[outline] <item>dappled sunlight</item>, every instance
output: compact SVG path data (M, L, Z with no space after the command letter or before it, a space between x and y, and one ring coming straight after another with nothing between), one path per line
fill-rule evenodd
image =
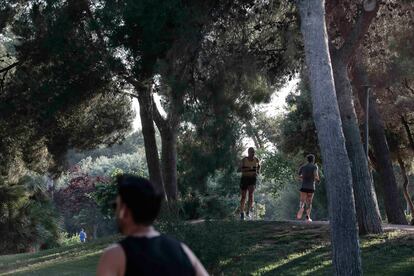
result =
M316 274L321 271L326 270L331 264L332 266L332 261L330 260L324 260L326 261L322 261L319 265L315 265L315 266L300 273L298 275L304 276L308 275L312 275Z
M315 251L321 248L323 248L323 246L319 246L299 253L294 253L287 256L283 259L276 262L260 268L252 273L252 275L262 275L265 273L273 271L278 268L291 262L303 257L305 257Z
M37 270L41 269L41 270L55 267L56 266L66 266L67 263L72 262L78 263L85 259L92 257L97 257L103 252L103 248L99 250L78 251L77 254L71 253L73 254L57 254L58 256L54 258L49 258L46 260L41 260L34 263L27 264L23 267L13 269L4 274L0 273L0 275L9 275L9 273L15 275L18 273L27 273L31 274Z
M46 260L40 260L33 264L29 264L24 267L9 271L4 274L0 273L0 275L10 275L8 274L16 275L22 273L28 272L28 274L32 275L38 270L58 269L59 266L65 266L69 263L73 262L74 264L78 264L83 262L84 260L95 256L97 261L99 255L103 252L103 248L99 250L78 251L77 254L58 254L58 257L53 258L49 258Z

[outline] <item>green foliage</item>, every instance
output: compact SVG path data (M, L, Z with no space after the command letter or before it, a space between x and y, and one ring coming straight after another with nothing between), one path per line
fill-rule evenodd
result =
M1 179L0 188L0 234L4 240L0 246L1 253L11 253L24 252L30 249L49 248L57 245L59 232L58 223L58 215L47 195L45 179L38 175L31 173L26 175L17 183L8 183Z
M139 154L144 155L144 143L142 134L139 130L125 137L125 140L107 147L101 146L95 149L91 150L79 150L73 149L68 151L67 157L68 167L72 166L78 163L83 159L85 159L90 156L93 162L99 157L104 156L110 159L111 158L119 155L126 154L141 153Z
M51 171L56 173L61 172L65 167L64 157L68 148L89 149L101 144L112 144L122 139L129 130L133 115L131 111L129 99L120 94L119 86L115 83L112 72L115 59L111 58L102 44L98 42L90 24L92 19L87 16L88 5L83 1L44 1L38 2L26 1L13 6L16 11L8 29L12 31L11 39L14 45L14 51L9 51L16 63L15 67L2 73L1 95L0 114L1 141L0 147L4 153L0 166L2 175L16 175L22 172L9 173L17 162L19 166L42 172Z
M69 246L75 245L80 243L80 238L78 233L72 235L66 232L61 232L59 239L59 245L64 247Z
M61 188L54 192L54 201L57 208L58 208L63 219L65 230L70 233L77 233L81 228L85 229L89 237L94 238L113 232L114 228L113 222L103 215L93 196L96 189L96 184L108 181L105 177L96 177L79 170L74 170L69 176L69 181L66 186Z
M232 218L234 214L234 210L237 210L238 200L233 197L228 197L217 195L202 195L196 192L191 192L182 197L179 202L181 212L181 216L179 216L185 220L206 219L225 219Z
M262 167L261 171L263 176L263 182L271 182L266 186L268 186L267 191L271 193L273 196L277 196L279 192L283 187L287 186L292 183L295 178L297 174L295 167L291 160L284 156L280 153L276 152L266 152L261 156Z
M142 175L147 177L146 162L145 158L141 152L138 152L130 154L122 154L114 156L110 158L103 156L99 157L94 160L90 157L85 158L79 162L79 165L82 170L94 176L112 176L112 174L118 170L120 170L124 173L130 173Z
M97 204L99 206L102 213L106 218L110 219L114 218L114 206L117 194L118 194L118 189L115 181L112 178L112 181L105 183L97 183L95 187L95 191L91 194L93 198Z
M300 190L300 185L299 181L292 181L289 185L285 186L279 193L279 194L276 198L275 204L274 213L270 214L274 220L284 220L288 219L290 220L294 220L299 207L300 197L299 188ZM313 201L312 208L312 212L311 217L315 220L328 220L329 218L327 206L326 184L323 179L320 183L316 185L316 190Z
M287 114L283 118L280 123L281 132L278 141L278 146L282 152L291 156L301 155L305 156L307 154L311 153L315 154L318 160L320 153L317 138L316 128L313 121L313 115L310 90L306 79L302 78L298 88L298 94L290 94L286 99L288 106Z

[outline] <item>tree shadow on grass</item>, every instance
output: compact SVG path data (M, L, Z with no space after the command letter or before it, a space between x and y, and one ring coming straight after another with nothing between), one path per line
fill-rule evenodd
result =
M37 270L42 270L46 268L57 266L73 261L74 265L66 267L68 270L63 270L50 275L62 274L61 272L71 271L70 268L76 271L76 269L80 266L76 264L83 259L100 253L102 249L110 243L119 239L119 236L113 236L84 244L79 244L68 246L42 251L35 253L22 254L3 256L0 259L1 260L0 267L0 275L15 275L20 271L24 274L26 273L32 275ZM39 274L45 275L45 271ZM95 268L96 263L92 264ZM1 274L6 273L8 274Z
M9 274L4 275L31 275L29 276L57 275L61 276L66 275L75 275L79 276L84 275L96 275L96 269L97 265L101 252L102 251L97 251L87 254L81 254L77 257L62 259L55 259L54 261L45 263L46 264L39 263L34 266L25 269L20 271L14 271Z
M218 266L211 271L213 275L262 275L266 273L270 275L296 275L300 272L304 271L310 267L312 268L323 261L326 262L329 258L330 249L328 245L327 236L320 233L321 229L311 226L295 227L291 229L285 225L271 225L270 229L268 225L265 224L261 225L257 225L259 229L247 229L248 236L244 235L242 246L234 247L232 254L224 256Z
M393 233L389 233L379 236L368 237L362 242L368 244L368 246L363 246L362 254L364 275L378 275L379 273L382 275L414 275L414 235L407 235L407 233L400 233L397 232Z

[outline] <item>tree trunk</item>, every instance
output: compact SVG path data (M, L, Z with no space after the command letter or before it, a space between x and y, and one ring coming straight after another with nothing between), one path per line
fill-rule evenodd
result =
M408 123L403 115L401 115L401 121L403 125L406 132L410 147L414 152L414 139L409 127Z
M152 98L153 104L153 118L160 132L162 145L161 160L163 172L163 177L164 185L166 193L168 200L173 201L177 200L178 196L177 177L177 141L179 121L179 116L178 107L181 103L176 101L175 99L171 99L172 104L167 118L162 117Z
M378 170L377 170L381 177L381 182L383 189L385 209L389 223L402 224L407 224L402 205L399 199L399 194L396 180L392 164L390 152L385 134L384 126L377 108L375 98L372 94L369 101L369 109L368 113L369 117L369 130L371 143L373 147L375 157ZM366 85L367 81L366 72L362 66L362 64L355 64L353 71L353 75L361 105L366 114L365 105L366 99L364 90L362 85Z
M177 180L177 129L175 128L173 129L167 129L160 131L161 135L162 145L162 161L163 177L167 197L169 201L173 200L173 201L177 200L178 193Z
M404 162L401 157L399 152L398 155L398 162L400 166L401 172L402 175L404 180L403 185L403 191L405 199L406 199L407 205L412 216L411 223L409 224L414 225L414 205L411 199L411 197L408 190L409 183L409 179L407 174Z
M94 224L93 227L93 239L97 240L96 239L98 238L97 234L98 230L98 224Z
M379 117L379 115L374 97L371 97L369 101L370 111L369 109L370 132L371 141L378 166L378 172L381 176L381 181L383 188L385 209L389 223L400 224L407 224L400 198L392 163L389 149L385 134L385 132L383 124Z
M137 97L139 102L140 108L140 114L145 151L150 180L152 182L159 192L165 193L160 166L160 162L159 158L157 145L155 137L155 130L152 113L153 105L152 97L150 89L140 89Z
M351 166L353 186L359 231L361 234L372 233L382 233L381 219L376 196L368 164L368 160L361 140L361 134L359 128L353 101L351 84L348 77L347 64L343 62L337 57L334 56L332 62L336 93L342 121L342 127L344 134L346 143L346 147Z
M330 57L328 47L328 42L325 22L324 5L324 0L298 0L297 4L299 8L301 19L301 29L304 39L306 59L310 76L310 84L312 93L313 113L322 155L325 174L327 181L333 257L333 267L336 275L362 275L361 262L352 185L352 177L349 160L346 152L344 136L341 127L341 121L336 97Z

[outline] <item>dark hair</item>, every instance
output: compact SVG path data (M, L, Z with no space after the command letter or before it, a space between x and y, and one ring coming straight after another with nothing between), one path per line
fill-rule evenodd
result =
M248 151L253 150L253 151L256 150L252 147L250 147L249 146Z
M306 157L309 163L311 163L315 161L315 156L312 154L308 154Z
M118 192L122 201L131 211L135 223L145 225L151 225L157 217L161 207L162 195L156 191L154 187L150 181L144 178L132 175L124 174L117 177L118 188Z

